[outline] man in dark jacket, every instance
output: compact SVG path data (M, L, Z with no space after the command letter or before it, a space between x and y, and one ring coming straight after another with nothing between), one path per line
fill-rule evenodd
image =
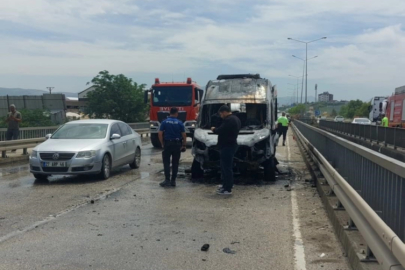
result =
M220 156L221 176L223 183L222 187L216 191L221 195L231 195L233 186L233 159L238 147L237 142L237 138L241 127L241 123L238 117L232 115L231 111L229 107L224 105L219 109L219 113L223 121L221 127L212 127L211 130L216 134L218 134L218 146L220 150Z

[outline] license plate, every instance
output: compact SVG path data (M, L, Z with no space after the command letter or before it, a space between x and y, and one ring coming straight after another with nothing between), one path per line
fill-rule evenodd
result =
M67 162L43 162L43 167L67 167Z

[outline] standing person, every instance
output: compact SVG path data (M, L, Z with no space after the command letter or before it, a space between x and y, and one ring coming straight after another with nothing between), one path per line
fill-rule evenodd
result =
M277 120L280 125L281 123L281 132L283 136L283 146L285 146L286 137L289 124L289 121L284 111L282 114L283 115L279 117L278 120Z
M213 133L218 134L218 146L220 150L220 156L221 176L223 183L222 187L217 190L217 193L221 195L231 195L234 182L233 179L233 160L238 146L237 143L237 138L241 127L241 123L238 117L232 115L231 111L229 107L225 105L220 107L219 112L220 116L223 120L221 127L212 127L211 129Z
M8 126L6 134L6 140L17 140L19 137L19 125L22 120L22 118L21 113L17 111L15 106L13 103L9 108L10 112L9 112L5 121L8 123ZM17 150L12 150L13 153Z
M173 107L170 111L170 115L167 119L162 122L158 135L161 144L164 149L162 153L164 167L165 179L164 181L160 183L160 186L165 187L171 186L174 187L176 186L176 180L177 176L180 157L182 152L186 151L186 141L187 139L184 125L181 121L177 119L178 115L178 108ZM172 159L172 174L170 178L170 159Z
M383 116L381 124L383 127L388 127L389 125L389 121L385 114L382 114L382 118Z

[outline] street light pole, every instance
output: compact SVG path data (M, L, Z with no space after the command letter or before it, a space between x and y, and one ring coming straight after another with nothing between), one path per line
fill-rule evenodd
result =
M303 66L302 82L301 91L301 105L303 102L303 89L305 74L304 76L305 69L305 65L307 62L308 61L304 61Z
M303 61L303 73L302 78L301 95L301 104L303 103L302 98L303 100L303 90L304 86L305 70L306 64L308 61L318 57L319 56L315 56L310 58L306 60L301 58L294 55L291 55L295 58L299 59Z
M306 72L306 77L305 82L306 80L305 93L305 104L307 104L307 88L308 80L307 82L308 73L307 69L308 65L307 66L308 61L308 57L307 53L308 43L306 43L306 62L305 60L306 65L305 72L306 70L305 74Z
M305 103L307 103L307 83L308 85L307 79L308 75L307 68L308 65L307 64L308 59L307 56L307 52L308 44L310 43L324 39L328 38L327 37L323 37L321 38L307 42L299 40L294 39L292 38L288 38L288 40L293 40L301 43L305 43L306 45L306 52L305 69L305 74L306 80L305 78L306 83L305 90Z
M295 78L297 78L297 104L299 103L298 96L298 90L299 80L301 77L303 81L304 75L303 73L303 76L300 76L288 75ZM303 83L302 81L301 94L301 104L302 102L302 95Z
M298 78L297 80L297 84L287 83L290 85L294 85L296 89L294 89L293 96L295 102L295 96L294 98L296 92L297 94L297 98L296 102L298 105Z

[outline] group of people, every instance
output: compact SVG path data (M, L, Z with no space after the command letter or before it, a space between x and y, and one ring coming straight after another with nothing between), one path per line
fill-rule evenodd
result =
M186 151L186 136L184 124L178 119L178 109L174 107L170 111L170 116L165 120L161 124L158 136L163 149L162 155L164 167L165 180L159 184L164 187L175 187L181 153ZM221 126L211 128L212 132L218 135L218 146L220 150L220 163L223 181L223 185L218 188L217 193L221 195L228 195L232 194L233 182L233 159L237 149L237 139L241 125L239 118L233 115L229 107L224 104L219 110L219 115L223 120ZM172 172L170 175L170 167L172 167Z
M218 146L220 153L220 161L222 185L220 185L216 192L220 195L231 195L234 183L233 176L233 164L234 156L238 148L237 140L239 132L241 128L241 122L239 118L231 113L231 109L226 105L222 105L218 112L222 120L222 124L218 127L211 127L211 131L218 136ZM184 124L178 118L178 109L174 107L170 109L170 116L165 120L161 124L158 136L163 149L162 155L164 167L165 180L159 184L163 187L175 187L181 153L186 151L186 136ZM285 147L286 135L290 121L284 112L278 119L277 132L277 137L283 135L283 144ZM170 169L172 166L172 172L170 175Z

